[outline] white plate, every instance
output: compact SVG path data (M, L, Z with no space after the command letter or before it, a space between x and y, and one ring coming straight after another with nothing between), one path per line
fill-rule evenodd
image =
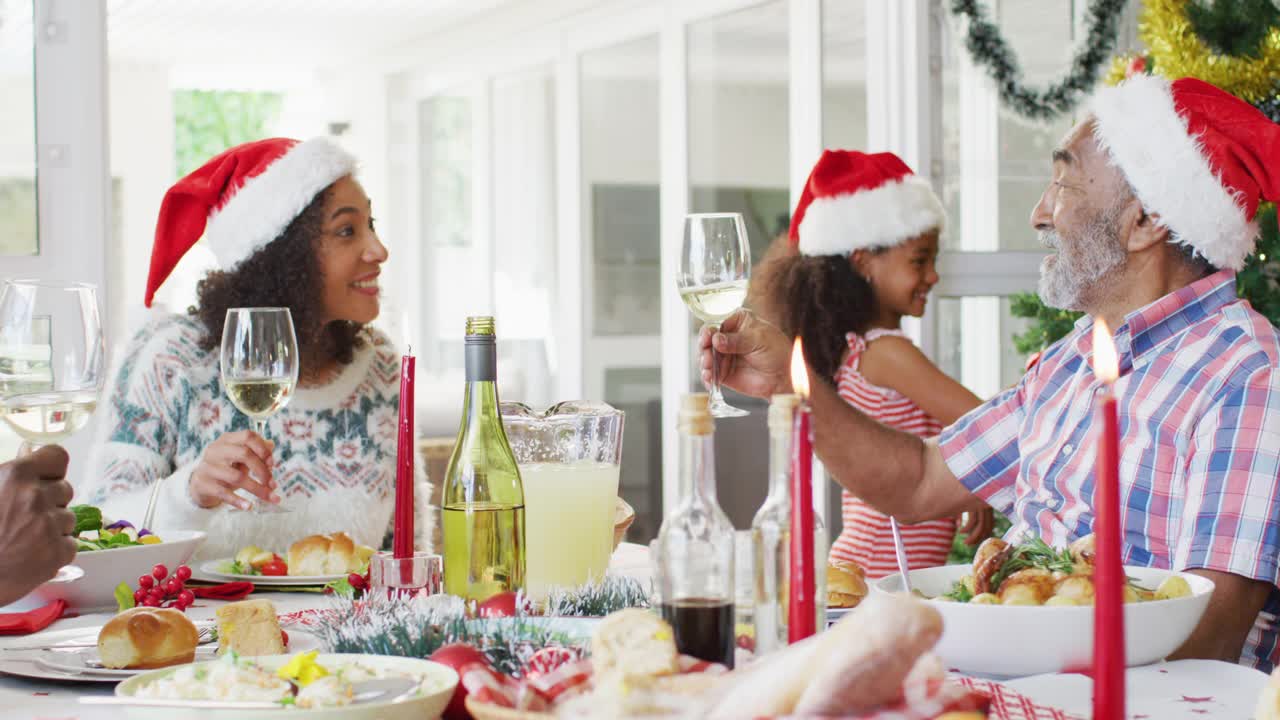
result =
M56 578L42 585L32 593L43 604L58 599L66 600L70 610L83 613L116 610L117 606L114 596L114 589L122 580L134 588L140 575L149 574L156 564L163 564L172 572L180 565L187 562L205 540L205 533L197 531L169 531L159 535L164 539L161 543L78 553L70 567L83 571L78 577L64 578L62 573Z
M119 683L123 678L108 675L90 674L74 674L46 667L31 659L6 659L0 659L0 673L36 680L48 680L68 682L91 683Z
M97 648L83 648L66 650L46 650L34 655L36 663L50 669L73 674L88 673L113 677L120 679L149 672L151 669L114 669L101 667L100 657ZM196 647L195 662L204 661L216 659L216 645L211 644Z
M1267 680L1265 673L1233 663L1204 660L1181 660L1129 669L1126 673L1126 712L1129 717L1145 717L1163 720L1197 720L1203 718L1250 718ZM1079 674L1040 675L1008 681L1004 684L1036 702L1087 717L1091 711L1092 684L1090 678Z
M287 575L283 576L251 575L245 575L222 572L218 568L227 566L234 561L230 558L222 558L208 561L200 565L194 576L200 579L222 582L233 581L247 581L259 586L294 586L323 585L347 577L348 573L332 575L304 576Z
M354 720L424 720L438 717L449 702L458 681L457 673L446 666L426 660L385 656L350 654L321 654L316 659L317 663L331 671L347 663L357 662L373 669L441 678L443 687L435 692L410 698L396 703L377 702L339 708L307 710L300 713L307 718ZM283 712L293 716L293 712L278 709L249 711L237 709L193 711L184 712L179 708L132 706L124 708L130 718L165 720L178 717L197 717L248 720L259 718L278 720ZM143 686L173 672L178 668L165 668L125 680L116 687L115 694L120 697L131 697ZM274 670L288 661L289 656L275 656L256 659L265 670Z
M943 618L943 634L934 652L950 667L964 673L1001 677L1016 677L1088 668L1092 657L1094 608L1090 606L1012 606L933 602ZM1192 588L1192 596L1168 600L1125 604L1124 608L1127 666L1134 667L1159 661L1178 648L1189 636L1203 614L1213 589L1212 581L1197 575L1126 565L1125 572L1143 587L1154 588L1169 575L1181 575ZM932 598L948 592L955 581L972 571L969 565L951 565L910 571L912 587ZM872 583L872 593L902 592L901 574L895 573Z

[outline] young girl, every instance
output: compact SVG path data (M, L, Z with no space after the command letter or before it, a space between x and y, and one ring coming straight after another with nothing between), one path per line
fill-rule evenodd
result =
M768 290L784 333L802 338L806 358L814 373L832 379L841 397L864 413L892 427L928 438L982 402L977 397L937 369L901 330L901 317L923 315L930 290L939 280L935 267L944 210L928 184L892 153L868 154L852 151L825 151L812 171L793 218L789 237L797 252L780 257L771 272ZM830 549L830 561L855 561L872 580L898 571L889 519L847 492L843 493L843 530ZM957 531L955 518L900 526L911 569L944 564ZM991 510L970 517L965 527L972 544L990 533Z

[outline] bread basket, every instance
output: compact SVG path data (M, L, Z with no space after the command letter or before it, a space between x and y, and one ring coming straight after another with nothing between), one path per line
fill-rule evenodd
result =
M633 523L635 519L635 511L624 499L618 497L615 504L614 519L614 525L613 548L616 550L623 540L628 529Z

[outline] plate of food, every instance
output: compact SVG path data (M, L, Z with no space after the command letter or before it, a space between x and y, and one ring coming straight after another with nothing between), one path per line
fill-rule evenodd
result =
M438 717L452 697L459 675L447 666L427 660L375 655L345 654L323 654L314 651L287 656L249 658L229 653L214 661L188 664L173 668L158 670L125 680L115 688L116 697L144 701L172 701L170 706L127 705L127 716L137 718L170 718L182 710L182 703L192 703L192 712L200 712L202 717L221 717L248 720L255 718L277 718L283 709L305 710L308 717L381 720L416 720ZM408 692L385 700L357 703L354 690L370 680L409 679ZM210 700L229 704L222 709L196 708ZM238 709L233 703L253 703Z
M946 623L936 652L952 668L967 673L1008 677L1086 669L1092 658L1093 622L1093 535L1089 535L1065 548L1053 548L1036 538L1014 545L993 537L980 545L972 565L952 565L910 571L914 593L927 598L941 612ZM1159 661L1177 649L1190 635L1205 610L1214 587L1212 581L1194 574L1126 565L1129 582L1125 589L1125 631L1128 666L1137 666ZM900 593L903 589L901 575L896 573L874 583L873 591L882 594Z
M71 565L84 572L73 579L57 578L37 588L33 594L44 603L59 599L65 600L70 610L85 612L117 609L114 589L122 582L132 582L141 576L150 574L157 564L171 568L186 563L205 540L205 533L197 531L170 531L161 536L122 520L105 519L98 508L86 504L69 508L75 513L77 522L74 535L78 547L77 556Z
M207 561L198 568L197 576L201 579L219 581L248 581L260 586L294 586L323 585L345 578L352 573L363 574L368 567L374 549L357 543L343 531L330 534L308 536L292 544L285 555L253 546L242 547L233 558L224 558Z

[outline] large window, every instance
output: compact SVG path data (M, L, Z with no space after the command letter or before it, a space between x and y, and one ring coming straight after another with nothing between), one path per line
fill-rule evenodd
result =
M773 238L787 231L790 212L789 167L788 3L775 1L692 23L688 26L688 143L690 206L692 212L740 212L744 216L755 265ZM748 527L767 487L766 402L726 393L728 402L751 412L750 416L722 422L717 425L717 473L735 480L719 496L723 507L736 527ZM699 372L691 372L693 387L702 390ZM691 330L698 328L691 315Z
M822 0L822 107L823 146L828 148L873 151L880 149L867 147L866 15L866 0Z
M0 256L33 255L38 253L36 197L36 156L34 62L32 15L32 0L0 0L0 97L4 98L4 111L0 113L0 229Z
M637 512L629 536L633 542L647 542L655 536L662 520L662 475L660 315L659 160L659 43L656 35L583 53L579 66L582 193L582 232L586 258L587 308L584 368L586 397L601 398L627 413L620 494Z

